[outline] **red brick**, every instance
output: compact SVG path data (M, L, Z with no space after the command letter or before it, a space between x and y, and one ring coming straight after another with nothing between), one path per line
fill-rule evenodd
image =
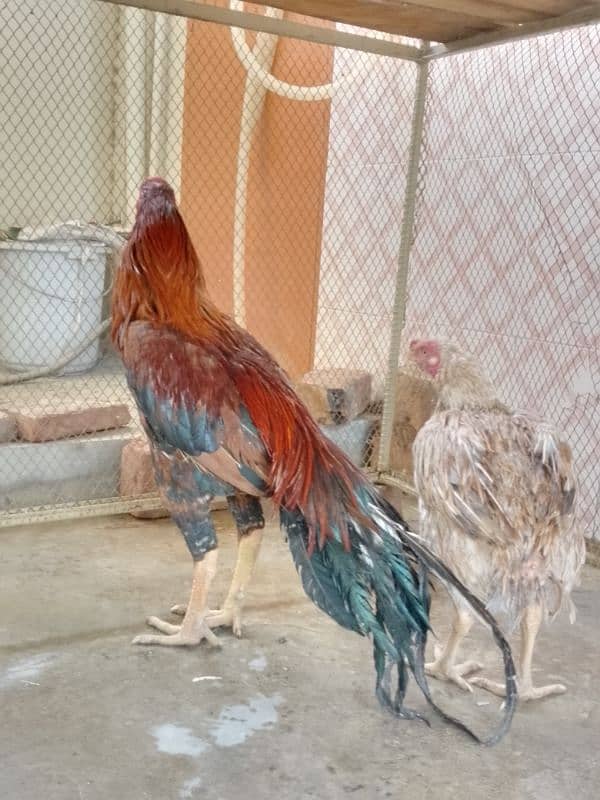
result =
M146 439L142 437L134 437L122 449L121 461L120 494L123 497L139 496L157 491L149 445Z
M128 499L158 492L157 491L149 445L145 437L137 437L131 439L123 448L121 457L120 496L124 499ZM129 513L134 517L144 519L153 519L165 517L169 515L165 507L155 509L134 509Z
M295 387L297 392L318 422L324 424L345 422L354 419L364 411L371 399L371 376L368 372L340 369L316 370L305 374L300 382Z
M49 413L42 411L15 414L19 437L27 442L44 442L92 433L126 426L132 419L127 405L122 404L106 406L66 409L59 412Z

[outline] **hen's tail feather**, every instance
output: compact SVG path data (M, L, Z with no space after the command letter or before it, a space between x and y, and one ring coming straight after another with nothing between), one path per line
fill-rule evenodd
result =
M397 717L427 721L415 711L404 706L409 668L427 701L444 720L454 725L478 742L490 745L498 741L508 729L516 704L516 688L515 671L510 648L493 618L482 604L414 534L391 505L371 491L368 496L369 514L375 525L368 531L357 521L349 520L350 550L346 550L341 542L328 538L322 547L311 552L309 527L300 511L281 510L281 525L287 530L290 549L305 590L313 602L342 626L373 639L377 697L381 704ZM440 709L432 699L424 669L425 645L428 631L429 599L428 574L436 576L447 588L452 587L464 597L478 616L490 627L503 655L506 680L506 700L502 722L490 737L481 739L463 723ZM391 688L391 670L396 664L398 679L394 697Z

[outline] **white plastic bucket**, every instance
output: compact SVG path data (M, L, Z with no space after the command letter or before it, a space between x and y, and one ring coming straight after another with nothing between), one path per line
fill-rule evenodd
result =
M0 363L9 370L24 371L52 366L81 345L100 324L107 262L107 249L102 243L69 241L39 242L12 241L0 243ZM100 342L96 340L60 371L62 375L91 369L98 361L100 354Z

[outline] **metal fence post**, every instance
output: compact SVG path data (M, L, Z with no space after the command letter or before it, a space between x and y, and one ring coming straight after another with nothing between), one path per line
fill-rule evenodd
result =
M399 353L406 308L406 293L410 256L412 246L418 178L424 123L428 73L428 62L419 62L417 66L417 72L409 154L398 260L388 363L385 386L378 465L379 474L388 472L394 421L395 401Z

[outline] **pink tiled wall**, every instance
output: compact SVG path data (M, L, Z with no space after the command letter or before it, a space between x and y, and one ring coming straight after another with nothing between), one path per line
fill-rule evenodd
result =
M393 59L338 49L335 54L334 81L339 82L350 73L354 75L349 86L340 90L332 100L325 199L315 359L315 367L349 367L371 371L379 388L383 379L388 350L403 198L415 72L414 65Z
M591 27L438 61L431 68L416 236L411 262L405 338L421 335L449 338L478 355L505 399L514 406L539 412L562 427L574 449L581 481L581 518L588 534L600 536L600 27ZM365 77L351 90L333 99L332 106L315 366L357 366L373 371L381 383L387 357L415 69L403 62L337 51L336 75L365 58Z
M561 427L574 449L581 481L581 516L588 535L600 535L600 28L592 27L437 62L432 68L423 167L424 190L419 203L417 236L410 270L406 338L419 334L451 339L478 355L509 404L541 413Z

